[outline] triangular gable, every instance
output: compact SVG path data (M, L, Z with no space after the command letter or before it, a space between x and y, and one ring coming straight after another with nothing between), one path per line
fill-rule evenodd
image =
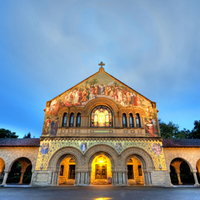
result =
M58 107L69 106L79 106L84 107L88 102L89 101L99 97L105 97L110 99L114 101L119 107L140 106L151 106L151 101L122 82L117 79L106 72L105 72L103 67L101 67L98 72L89 77L61 94L50 101L49 100L48 105L53 106L59 102L60 106Z

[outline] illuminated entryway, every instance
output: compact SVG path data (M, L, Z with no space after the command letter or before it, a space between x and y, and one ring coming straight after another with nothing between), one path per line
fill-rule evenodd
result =
M59 178L59 185L74 185L75 181L75 170L76 164L74 160L72 159L74 158L64 158L61 163L60 165Z
M140 160L136 158L130 158L128 162L127 163L127 170L128 184L131 185L144 185L144 181L143 170L142 164Z
M110 159L103 155L98 155L100 156L97 156L93 159L92 164L91 180L91 184L96 185L104 185L111 184L112 182L111 161L110 163Z

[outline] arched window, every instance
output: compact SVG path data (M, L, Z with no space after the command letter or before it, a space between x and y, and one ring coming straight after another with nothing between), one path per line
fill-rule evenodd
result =
M127 121L126 114L124 112L122 116L122 121L123 127L127 127Z
M72 127L73 127L74 123L74 113L71 113L70 118L69 126Z
M110 109L105 106L98 106L95 108L94 109L91 114L91 127L112 127L112 114L110 110Z
M140 116L137 112L136 117L136 127L141 127L140 118Z
M66 127L67 125L67 113L64 113L63 116L62 127Z
M129 127L134 127L134 125L133 116L131 112L129 115Z
M81 123L81 114L79 113L77 114L76 123L76 127L80 127Z

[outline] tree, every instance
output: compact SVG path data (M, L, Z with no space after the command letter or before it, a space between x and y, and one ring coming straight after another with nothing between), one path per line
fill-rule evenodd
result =
M174 123L170 122L167 124L163 122L162 123L159 119L159 123L161 135L163 138L164 139L173 139L174 137L178 132L179 126L176 124L172 124Z
M9 130L1 128L0 131L0 138L18 138L18 135L16 135L16 132L12 132Z
M200 139L200 120L198 121L199 120L195 120L194 123L194 127L188 138L191 139Z
M190 131L185 129L185 127L183 130L179 131L179 127L178 125L173 123L174 122L170 122L167 124L163 122L162 122L159 120L160 129L161 135L163 138L164 139L185 139L189 138L189 137L191 133Z
M30 131L27 135L25 134L23 138L31 138L31 135Z

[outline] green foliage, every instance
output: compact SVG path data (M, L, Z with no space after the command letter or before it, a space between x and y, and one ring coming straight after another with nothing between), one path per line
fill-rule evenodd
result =
M9 130L1 128L0 131L0 138L18 138L18 135L17 137L16 132L12 132Z
M199 121L197 120L194 121L194 127L192 131L184 129L183 130L179 130L179 126L178 125L171 122L170 122L167 124L159 120L159 123L161 135L163 138L164 139L200 139L200 119Z
M23 138L31 138L31 135L30 131L27 135L25 134Z
M91 79L93 80L89 81L89 83L92 87L93 86L97 83L98 83L98 80L96 79Z
M184 127L184 129L180 131L178 125L173 123L174 122L170 122L167 124L163 122L162 123L159 119L159 123L161 135L163 138L164 139L187 139L191 133L190 131L185 129Z
M200 120L198 121L199 120L195 120L194 123L194 127L188 138L191 139L200 139Z

